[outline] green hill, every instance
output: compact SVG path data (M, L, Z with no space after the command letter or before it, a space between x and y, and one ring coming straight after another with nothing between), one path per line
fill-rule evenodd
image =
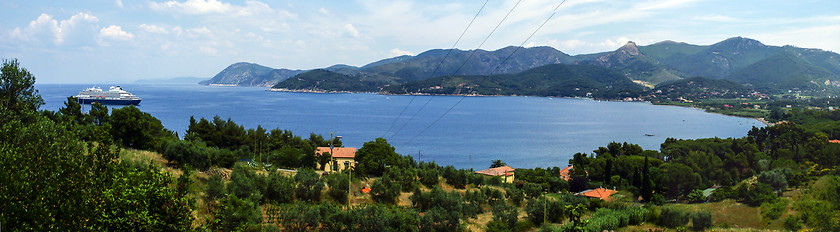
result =
M836 87L837 82L840 78L836 75L823 68L815 66L806 60L788 52L783 52L776 55L753 64L735 72L727 78L741 83L748 84L760 91L773 93L796 89L805 90L818 91L827 87Z
M302 90L324 92L339 92L343 91L362 92L376 92L380 91L382 86L396 84L396 80L392 77L388 77L376 75L367 75L363 74L357 75L348 75L334 72L322 69L318 69L306 72L285 80L271 87L277 89Z
M748 96L751 92L750 88L732 81L719 79L712 79L701 77L692 77L689 78L666 82L658 85L653 90L654 93L668 96L683 97L689 99L727 98L738 98Z
M608 68L591 65L576 65L554 64L539 67L514 74L510 74L487 76L451 76L431 78L426 80L411 82L401 86L397 86L387 89L390 93L459 94L494 95L520 95L543 96L575 97L617 98L637 96L643 91L643 87L633 82L620 73Z

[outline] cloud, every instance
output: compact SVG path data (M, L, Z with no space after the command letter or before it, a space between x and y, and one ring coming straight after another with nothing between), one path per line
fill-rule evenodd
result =
M119 8L123 8L124 5L123 4L122 0L116 0L115 3L115 5Z
M97 26L98 18L89 14L80 12L72 16L68 19L59 21L55 19L49 14L43 13L35 20L31 21L27 27L23 28L18 27L12 30L9 36L27 42L32 42L37 43L42 42L42 38L47 38L56 45L62 45L69 44L73 45L91 41L92 35L96 30Z
M395 48L391 50L390 51L390 55L394 57L399 56L407 55L411 56L415 55L411 52L402 50Z
M223 3L217 0L188 0L184 2L173 1L161 2L150 2L149 7L154 10L161 11L173 11L186 14L200 14L223 13L230 12L233 8L233 6L229 4Z
M134 35L130 33L123 30L120 26L112 25L111 26L104 28L103 27L100 31L100 37L116 40L130 40L134 38Z
M142 24L139 26L142 30L153 33L168 34L168 31L164 28L156 25L152 25Z
M354 24L346 24L344 27L347 32L352 36L354 37L358 37L359 36L359 32L358 31L353 25Z

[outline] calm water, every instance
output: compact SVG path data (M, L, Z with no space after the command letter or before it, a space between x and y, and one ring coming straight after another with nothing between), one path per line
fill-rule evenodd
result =
M761 127L761 123L755 120L706 113L696 109L668 106L656 106L646 103L609 102L575 99L528 97L467 97L435 124L430 125L462 98L450 96L387 96L371 94L328 94L271 92L259 87L215 87L192 85L171 85L129 84L122 87L143 99L139 108L161 120L164 126L183 135L186 130L190 116L210 118L218 114L250 129L260 125L267 129L278 128L287 129L305 138L312 132L329 136L328 131L342 136L346 147L361 147L363 143L383 136L402 154L417 157L419 151L423 161L433 160L440 164L466 168L485 169L493 159L500 159L515 167L532 167L565 166L575 152L590 152L600 146L605 146L612 141L636 143L647 149L658 150L661 143L667 138L743 137L752 126ZM89 85L36 84L46 103L41 109L56 110L63 106L67 96L75 95Z

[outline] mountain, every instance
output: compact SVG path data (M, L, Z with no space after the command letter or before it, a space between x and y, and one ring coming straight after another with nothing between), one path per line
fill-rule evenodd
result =
M330 77L314 82L302 82L297 84L310 83L310 86L299 86L303 89L316 89L326 86L355 86L351 89L339 90L335 89L322 91L354 91L358 89L372 90L367 84L375 84L382 89L439 77L452 78L470 78L477 81L483 76L496 76L500 74L513 74L548 65L559 64L592 65L610 69L639 84L652 88L659 84L691 77L700 77L729 80L767 92L785 92L793 88L817 91L824 87L840 89L840 85L832 83L840 78L840 55L834 52L788 46L768 46L756 40L740 37L733 37L711 45L694 45L680 42L664 41L644 46L630 42L613 51L571 56L550 47L507 47L493 51L482 50L432 49L414 56L407 55L384 59L359 67L344 65L335 65L322 69L331 73L320 72L310 73L299 80L313 80L323 77ZM225 69L205 84L221 84L245 86L270 86L309 70L274 69L250 63L237 63ZM344 80L367 83L363 85L336 83L340 80ZM332 74L341 74L351 78L340 78Z
M435 49L424 52L415 56L403 56L376 62L372 65L362 66L361 71L388 76L399 77L407 81L421 80L438 76L455 75L481 75L514 73L541 66L550 64L574 62L574 58L551 47L537 47L525 48L509 46L495 51L478 50L472 51Z
M652 91L653 93L671 97L673 100L682 97L688 99L728 98L740 98L747 97L752 93L751 89L745 86L729 80L717 79L712 79L701 77L692 77L683 79L670 81L657 85Z
M620 48L612 52L604 53L596 58L586 60L580 63L601 66L614 69L619 71L629 78L639 83L648 86L652 86L667 81L681 79L679 72L669 69L664 66L660 65L658 61L647 56L641 52L639 47L631 41Z
M393 86L387 89L388 92L397 94L412 93L441 94L507 95L523 95L569 97L621 98L626 97L638 96L643 91L643 87L634 83L628 78L616 71L608 68L591 65L553 64L542 66L513 74L505 74L486 76L448 76L431 78L424 80L412 82L399 86Z
M271 87L273 89L280 89L302 91L327 92L342 92L346 91L359 92L379 92L383 86L387 86L393 84L397 84L392 77L383 78L382 76L365 74L349 75L322 69L311 70L287 79Z
M781 49L777 47L765 45L758 41L751 39L740 37L735 37L711 45L702 50L692 54L679 53L671 55L667 57L658 57L658 60L664 65L675 69L689 76L701 76L716 79L724 78L733 72L778 53Z
M837 87L840 83L840 77L824 68L815 65L803 58L788 52L782 52L780 53L752 64L731 74L727 79L751 85L756 89L763 92L774 93L793 89L815 91L820 91L829 87Z
M306 71L302 70L274 69L254 63L240 62L231 65L226 68L209 80L200 82L198 84L207 85L219 85L242 86L270 86L278 82Z

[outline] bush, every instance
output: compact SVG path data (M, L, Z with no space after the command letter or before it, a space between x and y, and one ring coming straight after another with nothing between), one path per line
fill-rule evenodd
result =
M546 200L546 198L542 197L540 198L530 199L525 207L525 211L528 216L530 222L536 225L541 225L544 219L544 215L543 213L545 210L545 219L549 222L556 223L560 222L565 219L567 213L565 207L568 204L558 201L550 200Z
M391 179L390 175L385 175L380 178L374 181L371 187L371 194L374 201L381 203L387 203L392 204L396 203L396 199L401 193L400 189L400 185Z
M703 191L698 189L694 189L688 194L686 198L689 203L700 203L705 202L705 198L703 194Z
M416 169L410 168L405 168L405 169L397 167L393 167L388 169L386 175L389 175L392 179L398 183L402 192L409 192L413 190L417 187L418 180L417 179L417 173Z
M263 222L262 213L258 201L260 200L255 198L245 199L241 199L232 194L221 200L220 206L215 214L217 221L211 226L217 230L226 231L233 231L249 225L259 225Z
M521 190L514 188L506 188L505 190L507 198L516 206L520 206L522 202L524 199L524 194Z
M277 172L270 172L267 178L266 182L266 190L264 194L264 198L269 201L280 203L292 203L295 190L295 181L292 177L286 176Z
M418 173L420 183L430 188L437 185L439 182L439 172L435 169L420 169Z
M531 199L541 197L543 193L542 185L527 182L523 184L522 189L526 196Z
M702 231L712 226L712 214L707 211L699 211L701 212L696 212L691 215L692 227L693 230L698 231Z
M761 205L761 212L763 216L772 220L775 220L781 217L782 213L784 212L788 205L789 201L783 198L779 198L771 202L766 202Z
M770 185L762 183L758 183L752 186L745 184L741 186L736 190L738 193L740 199L745 203L753 207L758 207L763 203L773 201L778 197Z
M262 177L259 176L244 164L236 164L231 175L231 181L228 187L228 192L234 195L238 198L243 199L248 198L252 195L259 195L262 193L258 190L257 179Z
M499 202L494 204L492 208L493 208L493 221L498 221L502 222L508 226L508 228L513 228L518 220L518 211L516 207L508 205L503 202Z
M446 178L446 182L454 187L458 189L463 189L467 186L468 171L462 170L456 170L452 171L444 172L450 174L448 175L444 175L444 178ZM452 166L448 166L447 168L451 167Z
M295 180L297 184L295 191L295 195L299 201L315 202L319 202L321 199L321 192L324 186L324 182L320 179L320 175L311 169L306 168L298 171L295 176Z
M659 221L658 225L670 228L675 228L684 226L690 221L689 213L685 211L676 208L670 207L661 207L661 212L659 217Z
M348 180L349 182L349 175L342 173L332 173L334 174L327 175L325 179L329 187L328 194L332 199L342 204L347 203L348 197L349 185Z
M791 216L784 219L783 224L784 228L791 231L797 231L802 228L802 224L798 217Z
M227 194L223 180L220 175L214 175L209 178L209 179L206 186L206 194L208 198L208 199L213 200L219 199L223 197Z

